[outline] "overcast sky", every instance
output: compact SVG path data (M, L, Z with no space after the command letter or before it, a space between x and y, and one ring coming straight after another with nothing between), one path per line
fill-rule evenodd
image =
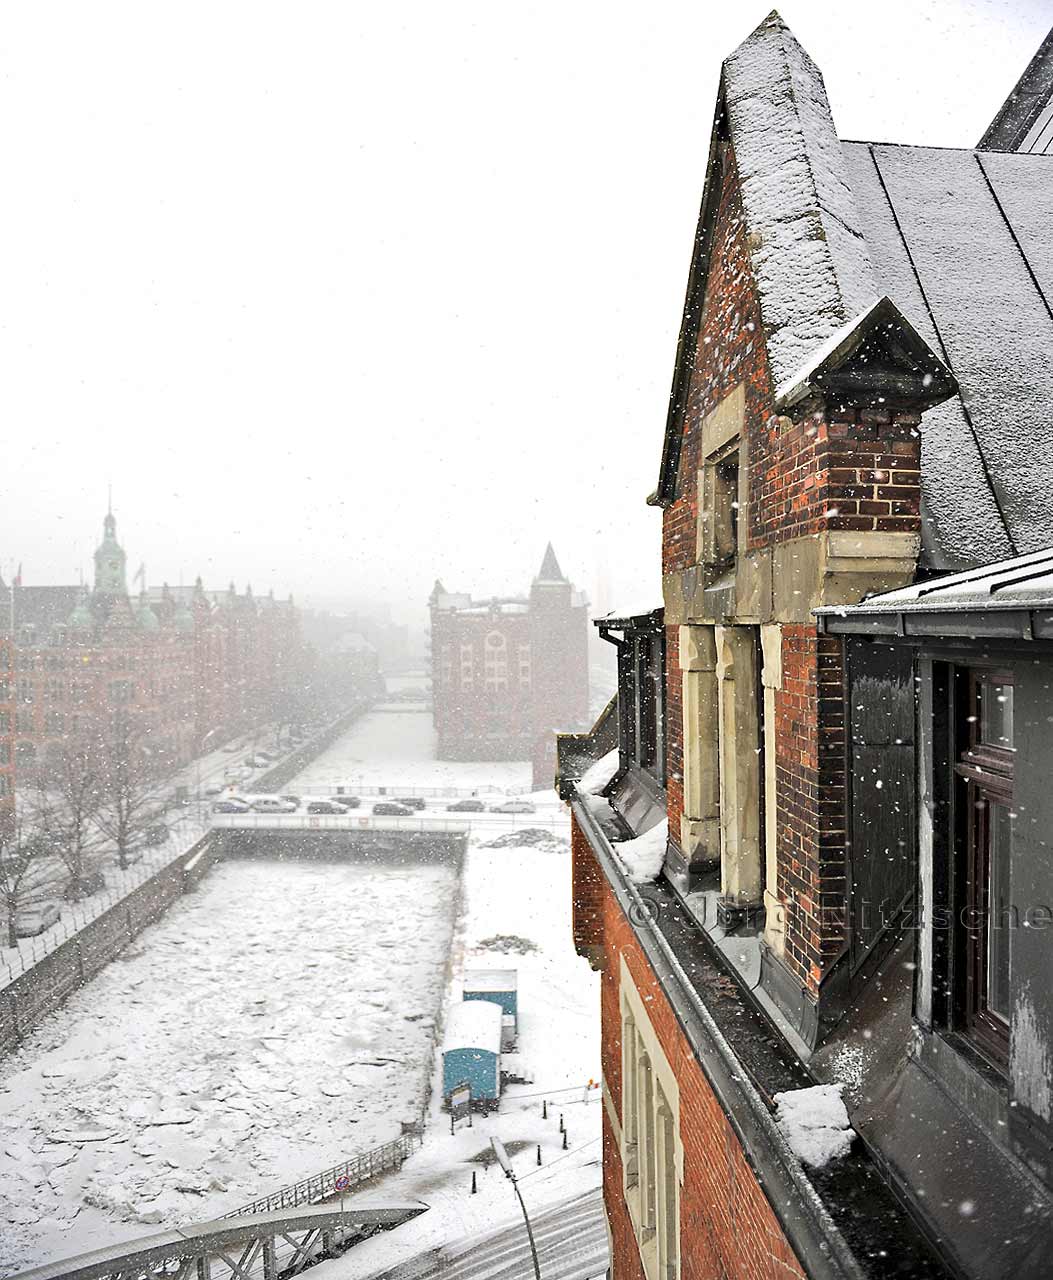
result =
M604 559L617 605L659 601L658 512L643 505L655 479L720 61L767 13L763 4L559 2L284 3L8 3L0 24L0 369L4 430L0 567L23 562L26 583L76 581L98 540L109 481L131 572L145 560L150 581L236 582L300 597L376 595L414 619L435 577L481 595L526 588L550 537L567 573L592 594ZM823 71L842 137L972 146L1053 22L1053 0L787 1L780 10Z

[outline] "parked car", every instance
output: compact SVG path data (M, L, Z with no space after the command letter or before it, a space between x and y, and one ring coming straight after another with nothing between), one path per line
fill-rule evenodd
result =
M361 801L360 797L351 795L338 794L330 797L333 802L344 807L346 809L352 809L360 807Z
M69 883L64 890L64 896L69 900L75 900L92 895L106 888L106 880L101 871L96 870L86 873Z
M306 813L311 814L345 815L348 811L347 807L328 799L316 799L308 802L306 806Z
M61 918L61 910L56 904L50 903L35 907L25 908L16 915L15 926L16 935L20 937L29 937L39 935Z
M411 796L405 797L398 796L394 797L395 802L417 811L426 809L427 803L425 799L421 797Z
M169 836L169 828L164 822L156 822L146 828L143 838L143 842L146 847L157 847L165 843Z
M237 797L228 797L217 801L212 806L212 813L217 814L244 814L249 812L251 807L247 802Z
M279 798L298 807L299 807L302 802L302 798L300 796L293 794L282 794Z
M536 807L532 801L520 799L511 799L491 807L489 812L505 814L532 814L536 812Z
M290 802L279 796L262 796L253 798L251 806L255 812L270 814L294 813L299 805Z
M374 804L372 808L373 815L384 816L413 816L414 810L410 808L406 805L395 801L382 801Z
M221 795L223 794L224 788L221 784L216 784L214 783L204 788L204 795L206 798L210 798Z
M457 801L447 806L447 812L484 812L486 807L484 801L477 799L470 798Z

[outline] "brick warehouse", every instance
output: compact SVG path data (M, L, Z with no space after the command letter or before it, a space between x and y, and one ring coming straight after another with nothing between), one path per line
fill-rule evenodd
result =
M534 786L549 787L554 776L556 731L569 725L585 727L588 715L588 603L563 575L550 543L528 596L475 601L467 594L450 593L437 581L430 598L432 695L438 759L532 760Z
M604 1182L615 1280L724 1276L1047 1275L1053 1223L1046 1157L1024 1157L1001 1137L997 1117L1030 1078L1012 1054L1010 1072L963 1041L953 1016L923 1055L917 1048L929 1029L913 990L918 945L909 924L927 796L919 792L913 659L893 646L843 640L835 620L865 597L1043 547L1053 528L1053 449L1046 426L1053 403L1053 269L1045 233L1053 202L1053 160L1037 143L1053 91L1053 43L1047 41L976 151L841 142L835 130L820 73L775 13L724 63L656 491L648 501L663 510L663 608L596 624L618 650L619 696L589 734L560 738L558 788L573 807L574 944L603 972ZM788 1143L773 1097L835 1084L857 1137L834 1164L805 1164Z
M4 789L13 792L16 776L28 782L60 756L69 740L98 738L108 715L118 708L130 709L149 737L150 750L166 770L184 764L199 751L207 734L212 746L269 719L289 717L306 669L297 612L292 603L253 598L251 590L207 593L199 580L193 588L144 588L137 597L127 592L125 552L117 540L115 518L108 512L95 558L94 587L24 585L20 574L10 586L0 582L0 653L7 656L11 671L0 689L9 699L0 708L0 756L0 774L8 780Z

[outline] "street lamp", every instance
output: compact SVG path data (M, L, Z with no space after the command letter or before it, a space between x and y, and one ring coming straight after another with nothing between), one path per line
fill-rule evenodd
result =
M536 1280L541 1280L541 1275L536 1247L525 1203L519 1189L517 1180L509 1158L502 1142L495 1137L491 1137L491 1142L498 1164L512 1184L517 1196L523 1214L529 1241Z

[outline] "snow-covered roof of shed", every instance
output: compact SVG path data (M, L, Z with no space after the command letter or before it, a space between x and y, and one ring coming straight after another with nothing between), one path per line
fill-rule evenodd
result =
M1048 543L1053 522L1053 434L1048 427L1053 407L1053 210L1053 156L946 149L851 142L842 146L863 220L873 262L880 264L880 286L953 373L961 391L924 414L921 430L923 560L932 567L957 570L986 559L1037 550Z
M874 301L878 291L859 212L856 207L840 141L834 125L821 73L774 10L724 63L722 81L730 136L736 159L747 239L757 280L762 320L775 393L806 363L813 350Z
M443 1044L443 1052L467 1048L500 1054L503 1010L496 1002L484 1000L472 1000L452 1004L447 1018Z
M474 992L509 992L517 990L517 971L513 969L481 969L465 971L462 990Z

